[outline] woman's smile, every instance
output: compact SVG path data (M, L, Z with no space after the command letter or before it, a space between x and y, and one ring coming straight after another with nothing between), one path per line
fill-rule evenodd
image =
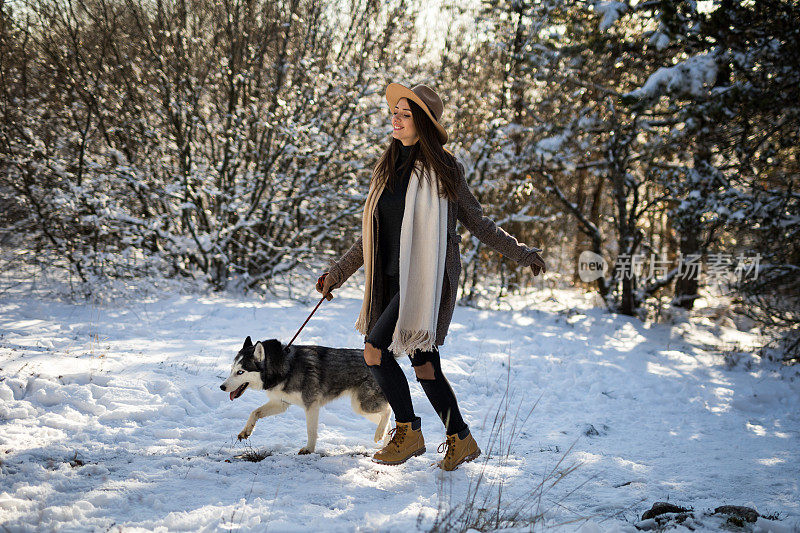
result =
M397 139L401 140L404 146L409 146L419 139L408 100L404 97L399 99L396 105L391 111L391 116L390 120L392 128L392 136Z

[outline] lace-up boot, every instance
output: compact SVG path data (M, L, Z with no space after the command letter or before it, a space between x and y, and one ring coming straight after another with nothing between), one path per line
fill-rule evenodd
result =
M384 447L373 455L373 461L380 464L395 465L400 464L412 457L425 453L426 449L421 429L412 429L412 423L396 422L396 427L390 430L391 439Z
M438 451L445 453L443 460L438 463L439 467L448 471L453 470L462 463L474 460L480 455L481 451L470 432L463 439L459 438L458 434L446 435L446 441L440 444Z

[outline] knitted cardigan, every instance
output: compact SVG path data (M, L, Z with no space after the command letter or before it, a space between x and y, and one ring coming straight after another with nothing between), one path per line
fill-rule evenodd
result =
M530 266L533 262L537 249L533 249L519 242L489 218L483 215L483 208L471 192L465 180L464 166L457 161L459 171L458 175L457 198L448 202L447 245L445 263L445 277L443 284L437 323L436 345L443 345L456 304L458 283L461 271L460 250L460 238L456 230L456 222L460 221L473 235L486 245L523 266ZM361 236L338 261L332 261L327 270L333 279L332 289L338 288L363 265L365 260ZM368 331L371 330L387 303L382 301L383 289L383 275L381 261L375 261L372 289ZM377 210L372 222L377 226Z

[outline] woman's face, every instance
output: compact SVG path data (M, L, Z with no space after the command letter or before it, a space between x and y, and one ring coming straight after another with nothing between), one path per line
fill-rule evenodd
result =
M420 139L414 124L410 106L406 98L400 98L392 111L392 123L393 129L392 136L401 141L406 147L415 143Z

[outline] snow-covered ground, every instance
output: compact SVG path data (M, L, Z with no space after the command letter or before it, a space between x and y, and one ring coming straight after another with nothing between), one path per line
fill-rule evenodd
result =
M248 444L235 440L250 411L266 399L252 390L233 402L218 388L245 336L289 340L317 301L179 295L103 306L78 305L6 292L0 302L0 529L12 531L62 529L400 531L430 528L450 506L462 505L480 478L472 517L491 514L502 481L501 509L544 513L535 528L636 531L633 525L655 501L666 501L702 512L724 504L746 505L779 520L758 519L754 530L797 531L800 518L800 370L743 356L736 366L726 365L717 347L752 343L750 336L700 318L653 325L593 308L579 292L540 292L513 300L508 311L458 307L442 354L444 367L478 442L486 452L494 435L503 437L493 452L448 474L433 467L443 428L406 365L417 412L422 416L428 452L396 468L371 463L373 425L351 411L348 400L338 400L322 410L317 455L295 455L306 439L303 412L298 407L259 422ZM362 340L352 326L360 307L357 286L324 303L295 342L361 348ZM724 520L707 517L692 523L701 530L716 530ZM236 457L249 450L268 455L255 463ZM502 428L491 430L497 411L508 412Z

